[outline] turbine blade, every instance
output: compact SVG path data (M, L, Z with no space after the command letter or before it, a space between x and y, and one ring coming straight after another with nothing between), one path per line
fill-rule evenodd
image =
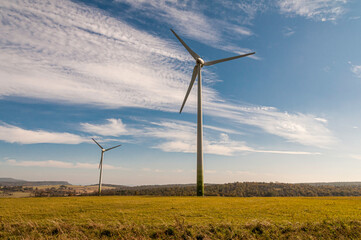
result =
M203 64L206 66L208 66L223 62L228 61L239 58L244 57L255 54L255 52L251 52L253 53L249 53L245 54L232 57L222 59L206 62Z
M102 150L103 148L96 140L92 138L93 142L94 141Z
M201 57L193 51L178 35L171 29L170 29L176 37L182 44L192 56L195 60Z
M113 147L112 147L105 150L105 151L109 151L110 150L118 147L122 145L118 145Z
M186 94L182 105L179 113L181 113L184 106L191 90L194 83L197 75L198 75L198 71L199 65L196 65L194 68L191 80Z

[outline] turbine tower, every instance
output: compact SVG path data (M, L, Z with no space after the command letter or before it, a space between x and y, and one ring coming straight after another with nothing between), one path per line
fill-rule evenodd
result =
M118 147L122 145L119 145L106 149L103 148L97 141L92 138L92 139L101 149L101 157L99 165L100 173L99 181L99 185L98 192L99 196L101 195L101 191L102 177L102 172L103 168L102 163L103 165L103 160L104 154L105 152Z
M210 66L219 63L255 54L255 52L245 54L227 58L206 62L196 53L171 29L170 29L175 36L186 49L195 60L196 64L194 68L191 80L183 102L181 107L180 112L181 113L194 83L198 74L197 112L197 196L204 196L203 168L203 151L202 147L203 137L203 132L202 109L202 93L201 70L202 66Z

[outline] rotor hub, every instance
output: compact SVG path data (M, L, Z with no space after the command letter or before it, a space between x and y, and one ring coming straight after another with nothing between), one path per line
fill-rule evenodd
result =
M203 59L199 58L195 61L202 66L203 66L205 62L204 61Z

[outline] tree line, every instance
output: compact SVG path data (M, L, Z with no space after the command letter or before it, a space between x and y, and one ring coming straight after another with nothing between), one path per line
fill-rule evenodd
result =
M243 197L292 197L303 196L307 197L328 196L361 196L361 184L340 184L342 183L333 184L329 183L325 184L291 184L285 183L243 182L234 182L236 183L218 184L205 184L205 196ZM130 186L108 185L104 185L114 188L102 190L102 195L111 195L134 196L140 195L159 196L196 196L196 186L192 184L176 185L152 185L129 187ZM50 186L47 188L42 188L22 186L0 186L0 195L10 195L14 192L26 192L31 193L31 196L42 197L50 197L90 195L96 195L99 193L96 191L90 193L77 191L73 188L62 185L60 186Z
M218 184L205 184L205 196L245 197L289 197L304 196L308 197L327 196L361 196L361 185L349 185L344 186L332 185L321 185L299 184L276 183L252 182L234 182L236 183ZM136 195L171 196L196 196L196 185L167 185L163 186L159 185L157 186L140 186L132 187L120 186L113 189L107 189L102 191L102 195L119 195L132 196ZM87 195L93 195L98 194L95 192Z

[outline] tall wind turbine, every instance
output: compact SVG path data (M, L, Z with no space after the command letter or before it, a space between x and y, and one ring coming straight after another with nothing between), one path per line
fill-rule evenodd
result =
M102 179L103 161L104 155L105 152L118 147L122 145L119 145L106 149L103 148L97 141L92 138L92 139L101 149L101 157L99 165L100 173L99 182L99 186L98 193L100 197L101 193L101 189Z
M204 196L203 168L203 151L202 147L203 135L202 107L202 93L201 70L202 66L210 66L219 63L255 54L255 52L245 54L227 58L206 62L196 53L171 29L170 29L175 36L186 49L195 60L196 64L194 68L191 80L187 91L182 105L180 110L180 114L181 113L198 74L198 88L197 111L197 196Z

